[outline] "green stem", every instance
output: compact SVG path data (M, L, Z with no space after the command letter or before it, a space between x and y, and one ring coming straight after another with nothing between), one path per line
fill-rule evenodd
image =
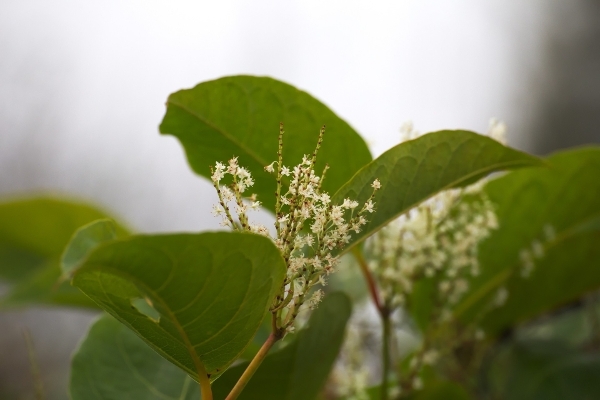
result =
M271 332L268 338L262 346L258 353L254 357L225 400L233 400L237 398L250 380L263 361L274 344L284 336L278 332Z
M391 327L390 315L386 312L381 314L383 327L382 354L382 373L381 396L381 400L389 400L387 379L389 374L390 368L390 349Z
M369 269L366 261L363 256L361 251L359 247L355 247L351 250L356 259L359 265L367 284L368 289L372 299L376 307L379 314L383 318L384 307L381 301L375 281Z
M206 374L200 374L199 377L199 384L201 391L201 400L213 400L212 391L210 381Z

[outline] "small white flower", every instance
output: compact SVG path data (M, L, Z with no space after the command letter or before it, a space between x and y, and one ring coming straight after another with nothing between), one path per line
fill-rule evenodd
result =
M211 180L215 183L219 183L224 176L224 175L223 171L218 171L220 170L216 169L211 176Z
M291 172L290 171L288 167L284 166L283 166L281 170L281 174L285 176L289 176Z
M212 213L214 216L218 216L223 214L224 213L224 209L219 205L213 205L213 208Z
M273 173L274 172L274 168L273 166L275 162L275 161L270 164L264 167L265 171L269 173Z
M371 185L375 190L379 190L381 188L381 184L379 180L380 179L375 179Z
M310 300L309 301L309 306L311 309L315 309L321 301L324 296L324 292L321 289L317 289L313 294Z
M348 199L350 198L345 198L342 207L348 209L353 209L357 207L359 202Z
M238 165L237 157L235 157L229 160L229 165L226 171L232 175L235 175L237 171Z
M248 170L246 168L242 167L238 167L237 170L236 175L240 178L242 179L246 178L250 178L250 174Z
M224 200L227 201L232 201L235 197L232 191L227 187L223 187L220 189Z
M261 205L261 202L259 201L253 201L250 207L254 210L258 210Z

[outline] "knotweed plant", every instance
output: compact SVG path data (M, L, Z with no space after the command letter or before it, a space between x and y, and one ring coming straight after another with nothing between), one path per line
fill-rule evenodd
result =
M319 176L315 171L315 165L326 127L321 128L316 147L311 155L304 155L300 163L291 168L283 164L283 125L280 126L277 160L265 167L266 171L275 175L277 183L275 213L275 235L272 239L281 252L287 267L286 277L270 309L273 316L273 330L281 335L294 330L294 322L303 305L314 309L325 295L321 289L313 289L316 285L325 286L327 276L335 271L338 260L336 254L349 243L353 233L359 233L367 221L367 215L374 212L374 195L381 185L376 178L372 184L373 193L361 207L356 200L345 198L341 204L333 204L331 196L321 189L328 168L327 164ZM252 232L271 237L268 228L263 225L251 223L247 212L259 209L261 205L254 194L248 196L244 194L255 184L250 172L239 164L235 156L226 164L218 162L212 170L211 178L219 199L219 204L214 206L213 213L223 218L221 224L235 230Z
M417 285L427 282L434 286L432 302L434 308L429 317L428 329L436 329L452 320L452 308L458 304L469 289L469 280L479 274L478 246L499 226L493 205L482 190L486 181L484 178L477 183L464 188L446 190L422 203L388 224L366 241L364 251L367 267L376 282L378 307L384 323L390 325L389 316L400 307L411 309L413 293ZM420 348L412 354L408 367L401 380L402 390L419 389L422 385L419 375L424 366L437 364L451 347L440 349L426 334ZM488 136L504 143L505 125L492 119ZM409 123L401 128L402 141L411 140L421 136ZM384 374L386 374L391 345L385 331L392 332L389 326L384 328ZM482 338L482 332L472 328L468 333L469 337ZM506 301L507 292L500 290L495 302ZM466 332L460 332L462 341Z

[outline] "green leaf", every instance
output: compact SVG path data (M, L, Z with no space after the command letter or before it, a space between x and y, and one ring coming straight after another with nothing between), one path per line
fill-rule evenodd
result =
M472 398L466 390L464 389L457 383L446 381L439 381L427 386L422 390L417 391L414 395L409 397L412 400L468 400Z
M371 184L376 179L380 179L381 187L376 196L376 212L368 216L369 221L360 233L353 236L353 245L369 236L392 220L440 191L474 182L492 172L530 166L538 166L543 164L538 158L504 146L490 138L467 131L440 131L431 133L395 146L364 167L334 195L334 202L339 203L348 197L362 203L366 201L373 191Z
M111 219L100 219L92 222L79 228L74 234L71 240L64 251L61 260L61 266L63 275L68 276L76 269L90 252L101 243L116 239L118 237L116 224Z
M192 169L200 175L210 178L210 167L217 161L223 162L237 156L241 165L251 170L256 182L252 189L267 209L274 211L276 182L275 176L264 171L264 167L277 159L279 127L280 121L285 124L283 159L285 165L292 166L300 162L303 155L313 153L322 124L327 126L324 140L317 161L316 170L320 172L327 162L331 167L323 184L324 191L333 193L354 175L358 170L372 159L364 140L344 121L337 116L325 105L308 94L280 81L264 77L232 76L202 83L191 89L182 90L172 94L168 97L166 114L160 126L160 133L174 135L181 141Z
M98 306L80 291L69 284L68 280L64 280L58 260L37 269L24 279L11 287L7 295L2 298L0 302L0 309L9 309L27 306L34 304L38 304L60 306L69 306L98 309Z
M327 294L322 304L313 312L308 323L308 327L301 330L290 344L282 349L267 356L240 396L239 400L251 400L255 399L268 400L309 400L315 398L324 384L336 358L342 343L346 324L351 314L351 303L348 297L340 292ZM231 368L218 379L213 385L213 393L217 399L224 398L237 381L247 366L247 362Z
M0 203L0 279L12 284L11 290L0 302L2 307L22 306L35 302L47 304L55 304L94 307L96 306L85 296L65 282L60 281L61 272L60 259L64 249L74 232L81 226L95 220L108 217L105 213L91 206L71 201L43 197ZM126 230L121 225L116 227L118 234L125 234Z
M99 245L87 258L83 265L74 272L73 283L99 305L142 337L152 348L195 378L204 370L214 378L222 373L244 350L253 337L284 278L285 264L278 250L269 238L252 234L232 232L210 232L212 233L145 236L135 236ZM153 316L131 303L137 299L143 299L159 314Z
M109 315L102 315L91 327L87 335L73 356L69 389L71 400L134 400L138 399L151 400L198 400L200 396L199 386L183 371L163 358L149 347L129 329Z
M556 154L548 158L551 168L516 171L490 182L486 187L486 191L492 201L497 204L497 213L500 226L480 247L479 251L482 274L471 283L471 291L454 312L466 322L476 317L490 304L499 287L505 287L508 291L508 299L504 305L490 313L482 320L482 326L491 334L517 322L523 321L573 300L585 293L600 287L600 162L600 148L585 148ZM534 269L528 278L523 276L524 268L519 254L524 250L531 252L535 242L543 247L543 256L534 258Z
M491 381L491 387L495 397L510 400L554 400L571 399L575 400L596 399L600 390L600 382L597 378L600 374L600 354L596 352L577 351L564 346L560 342L548 341L518 341L502 348L500 352L492 360L488 375Z
M448 381L438 381L426 386L423 390L418 391L413 395L407 398L411 400L468 400L472 398L465 389L456 383Z

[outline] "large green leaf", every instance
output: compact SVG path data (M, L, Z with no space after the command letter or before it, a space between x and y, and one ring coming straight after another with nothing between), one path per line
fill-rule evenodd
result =
M504 305L490 313L481 323L489 332L497 331L516 322L525 320L572 300L589 291L600 287L600 148L589 148L558 153L549 158L551 168L516 171L491 182L486 186L486 192L496 205L500 227L480 246L481 275L472 282L472 291L454 312L465 320L470 320L480 314L490 303L498 288L505 287L508 291L508 299ZM544 255L534 260L535 267L529 277L521 276L524 270L520 255L523 250L531 251L532 243L543 246ZM548 237L550 230L555 232Z
M344 334L346 324L351 314L351 303L348 297L339 291L327 295L318 309L313 312L308 323L308 327L300 331L294 341L282 349L269 355L264 361L239 397L240 400L309 400L315 398L325 382L340 349ZM216 399L224 398L237 381L247 366L247 362L231 368L216 381L212 387Z
M60 257L74 232L81 226L98 219L108 217L105 213L91 206L71 201L44 197L0 203L0 279L12 284L11 291L1 300L2 307L26 305L33 302L94 307L92 302L66 282L61 282ZM126 230L121 226L116 226L117 234L125 234Z
M373 190L371 185L375 178L380 180L381 187L376 196L376 212L369 216L369 221L362 231L353 237L353 245L369 236L392 220L440 191L474 182L492 172L542 164L540 160L528 154L506 147L487 137L466 131L439 131L422 136L416 139L399 144L386 152L363 168L334 195L334 202L340 202L347 197L363 202L367 200Z
M74 272L73 283L100 306L132 329L159 353L195 377L204 370L214 379L241 354L256 332L285 275L285 264L274 244L268 238L248 233L226 232L147 236L135 236L99 245L87 258L83 265Z
M150 400L198 400L200 396L199 386L182 370L166 360L154 351L129 329L109 315L104 315L92 325L88 334L73 356L69 390L72 400L135 400L139 399Z
M275 202L274 192L276 187L275 177L265 172L264 167L277 159L279 123L285 123L283 160L285 165L291 166L300 162L303 154L310 154L314 150L321 126L326 124L326 133L317 163L318 172L328 163L331 167L323 186L323 190L333 193L347 181L363 166L371 160L371 155L363 139L344 121L337 116L325 105L308 94L282 82L267 77L233 76L202 83L191 89L182 90L172 94L168 97L166 114L160 126L161 133L174 135L181 141L192 169L197 173L206 177L211 176L209 167L217 161L226 161L235 156L239 157L239 163L251 170L256 182L253 189L266 208L273 210Z
M578 400L597 399L600 392L600 354L596 352L570 349L559 342L549 341L519 341L503 347L493 359L487 375L490 382L489 386L495 398L500 398L508 400Z

